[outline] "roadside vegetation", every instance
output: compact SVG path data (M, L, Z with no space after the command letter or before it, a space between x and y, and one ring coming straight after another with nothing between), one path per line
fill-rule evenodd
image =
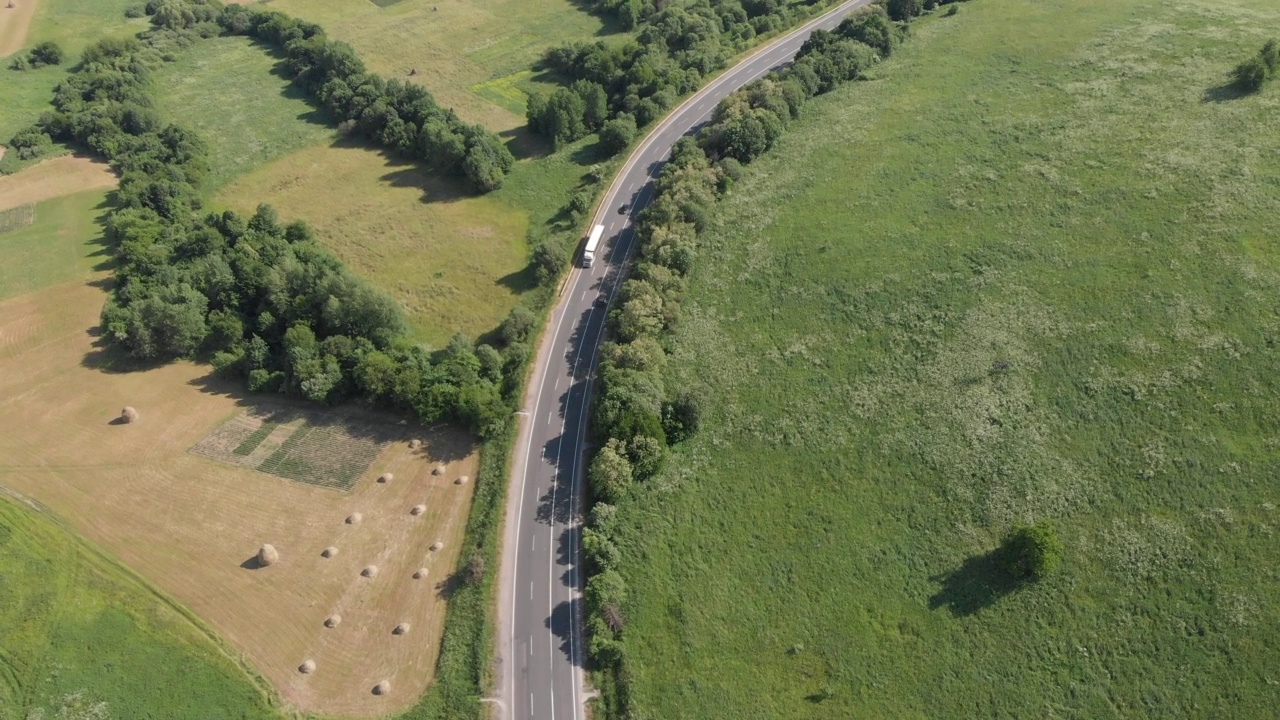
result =
M1246 96L1235 90L1232 68L1280 28L1280 10L1261 0L1094 3L1070 7L1019 0L980 0L912 22L909 40L852 82L810 102L736 178L720 203L705 203L683 292L628 308L642 294L632 285L615 321L619 341L634 327L658 334L607 354L597 420L606 422L625 367L650 367L632 427L673 438L670 408L682 394L696 399L697 433L672 445L661 468L638 482L629 443L614 444L609 462L591 468L598 498L584 543L598 572L588 589L594 649L610 716L680 718L803 717L1262 716L1276 705L1270 669L1280 638L1275 580L1256 571L1275 562L1277 391L1274 369L1280 258L1271 242L1280 172L1272 85ZM711 172L678 153L663 179ZM714 129L702 138L707 149L755 148L759 143L716 142ZM623 466L630 462L631 482L612 487L603 480ZM736 117L768 107L744 94ZM647 282L644 251L631 283Z
M0 498L0 619L0 637L5 681L0 683L0 718L7 720L93 720L111 717L185 717L196 707L204 718L279 718L260 682L245 672L191 617L113 562L101 556L52 521L8 498Z

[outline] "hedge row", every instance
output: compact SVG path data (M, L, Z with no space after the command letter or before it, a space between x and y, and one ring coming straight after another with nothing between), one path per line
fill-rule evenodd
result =
M681 96L697 88L704 77L720 67L758 35L785 28L816 6L818 0L807 0L800 5L774 0L700 0L685 4L660 3L655 0L597 0L596 10L616 16L624 28L637 30L634 40L623 43L570 43L547 51L543 64L571 81L571 85L556 90L548 97L534 96L529 99L527 117L530 129L550 139L558 145L604 128L609 120L625 118L624 122L645 126L662 115ZM606 139L606 147L615 152L621 149L616 134Z

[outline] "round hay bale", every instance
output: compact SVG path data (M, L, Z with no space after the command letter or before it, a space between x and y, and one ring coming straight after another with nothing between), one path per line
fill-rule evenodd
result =
M467 476L459 476L454 482L458 485L463 485L467 483L469 479Z
M436 541L430 546L430 550L434 552L442 549L444 544L440 541Z
M374 695L384 696L390 692L391 687L389 681L383 680L373 687L372 691Z
M339 614L332 614L325 619L324 624L326 628L336 628L341 623L342 619Z
M409 449L414 450L419 449L422 445L422 441L416 438L409 441L408 445Z
M138 411L130 406L125 406L121 412L120 419L122 422L127 424L137 422L140 417Z
M432 475L437 476L441 476L445 474L445 465L436 465L432 471Z
M419 504L412 507L409 513L414 516L418 516L425 512L426 506L423 504Z
M384 473L378 477L377 482L382 483L389 483L394 477L392 473L388 472Z
M375 578L378 573L378 567L374 565L364 567L361 572L361 576L368 578Z
M332 558L338 554L338 548L331 546L324 548L321 554L323 558Z
M402 622L395 626L396 627L392 631L394 635L402 635L406 634L410 629L410 623Z
M265 544L260 547L257 556L257 560L260 566L269 566L275 563L279 560L279 553L271 544Z
M353 525L359 524L362 519L362 513L356 512L348 516L346 520L346 524Z
M428 574L427 568L418 568L414 573L412 577L418 580L426 578Z
M299 666L298 671L303 674L309 674L315 671L316 663L311 659L307 659Z

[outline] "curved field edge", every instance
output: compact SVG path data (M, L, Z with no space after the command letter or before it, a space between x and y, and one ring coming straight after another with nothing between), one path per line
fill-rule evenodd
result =
M0 519L7 530L23 531L49 541L45 555L71 557L95 575L94 582L83 584L80 595L93 593L107 599L98 607L99 613L111 608L110 596L132 595L144 599L149 606L132 605L125 611L139 628L161 629L163 625L174 624L183 628L225 662L229 681L242 682L256 700L252 705L235 709L230 717L282 718L281 703L265 679L196 615L123 564L80 536L61 518L36 501L8 488L0 487ZM86 711L101 702L93 694L85 695L91 688L79 688L61 697L47 697L42 701L27 693L25 710L36 713L43 709L67 717L67 711ZM2 659L7 666L4 674L18 684L15 660L19 647L6 643ZM131 712L145 711L145 699L131 698ZM179 635L171 641L184 650L193 640ZM6 558L21 561L21 555L9 552ZM108 681L108 675L122 668L112 667L101 680ZM155 614L157 609L168 611L168 615L161 617ZM166 639L171 637L171 628L164 628ZM65 612L54 622L67 620ZM72 570L78 574L81 568L76 566ZM55 636L58 628L49 627ZM187 700L199 699L188 695Z
M1227 71L1280 25L1265 2L1044 3L984 0L912 27L917 37L867 82L814 102L774 151L757 161L715 215L684 304L667 381L712 397L703 434L676 452L666 472L626 500L627 658L636 717L1028 716L1054 709L1063 716L1264 714L1276 698L1261 658L1275 656L1276 606L1272 565L1278 420L1272 407L1278 252L1266 228L1276 209L1275 90L1240 100L1223 91ZM989 553L1011 521L1054 517L1069 548L1062 574L1038 586L1007 589L991 573Z

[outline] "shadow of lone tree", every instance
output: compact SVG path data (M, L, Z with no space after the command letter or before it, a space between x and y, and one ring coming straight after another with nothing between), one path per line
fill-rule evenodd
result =
M982 555L969 558L958 568L948 573L932 577L931 581L938 583L942 586L930 599L930 609L945 607L955 616L960 617L972 615L1010 594L1054 572L1061 562L1063 548L1053 528L1048 522L1043 521L1034 525L1016 525L1005 537L1000 547Z

